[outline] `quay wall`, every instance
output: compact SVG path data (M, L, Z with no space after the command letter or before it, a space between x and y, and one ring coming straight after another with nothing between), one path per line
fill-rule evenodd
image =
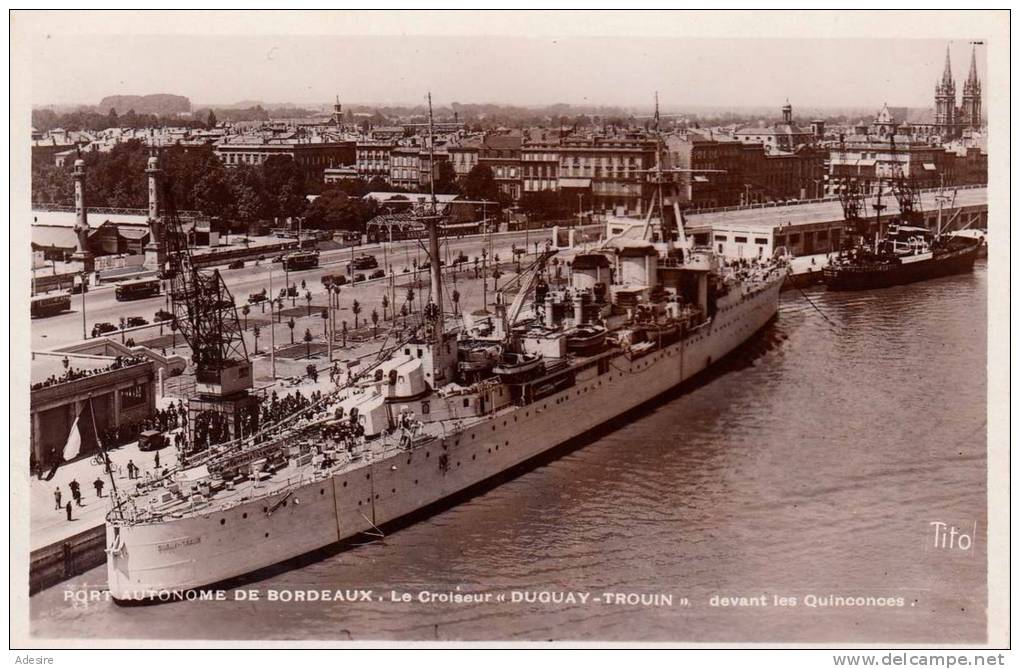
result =
M30 595L105 563L106 559L105 551L106 543L104 522L74 535L32 551L30 556L29 589Z

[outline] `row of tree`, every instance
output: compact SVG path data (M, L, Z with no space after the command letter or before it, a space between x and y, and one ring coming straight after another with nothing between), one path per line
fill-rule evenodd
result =
M366 223L379 213L375 201L362 199L366 193L374 191L401 191L380 177L347 181L324 188L318 180L309 178L289 156L273 156L260 165L243 165L227 169L210 146L187 146L175 145L161 150L160 164L178 210L196 210L220 219L233 229L243 229L258 221L303 217L305 227L310 229L364 231ZM146 208L148 200L146 169L150 151L141 140L132 140L117 145L110 152L87 152L83 154L87 171L86 200L90 206L125 208ZM501 197L491 169L486 166L477 166L462 179L458 179L451 165L445 161L437 164L436 193L462 194L471 199L498 201ZM32 167L32 202L39 204L73 205L72 160L64 166L41 164ZM319 192L319 196L310 204L306 195Z

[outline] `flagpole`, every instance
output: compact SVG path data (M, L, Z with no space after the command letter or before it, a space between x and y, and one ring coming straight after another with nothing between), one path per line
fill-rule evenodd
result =
M109 477L113 494L116 501L119 497L108 454L98 434L91 394L88 399L89 401L89 408L94 434L97 444L100 448L103 455L104 467Z

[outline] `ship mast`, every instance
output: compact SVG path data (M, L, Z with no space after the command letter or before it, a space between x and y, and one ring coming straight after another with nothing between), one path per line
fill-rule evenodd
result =
M436 308L437 322L434 331L435 341L441 341L444 324L442 293L442 277L438 233L439 218L435 188L435 171L433 115L431 91L428 96L429 163L430 167L429 184L430 188L431 210L427 219L427 225L429 240L430 269L432 289L432 299Z

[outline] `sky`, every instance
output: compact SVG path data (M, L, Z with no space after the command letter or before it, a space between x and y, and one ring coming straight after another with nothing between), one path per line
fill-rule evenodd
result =
M607 37L547 34L484 36L484 25L473 34L445 35L324 35L243 34L243 25L232 34L147 34L143 32L94 34L46 33L31 41L31 104L97 104L105 95L170 93L188 96L194 105L229 104L246 99L273 103L326 104L337 95L347 104L412 104L422 102L429 89L438 105L452 102L539 105L558 103L648 107L656 90L665 108L779 106L788 98L795 107L878 107L882 105L930 107L949 45L959 96L969 66L971 47L967 38L941 39L678 38L619 34ZM985 46L977 46L979 76L986 79ZM259 27L271 31L272 21Z

